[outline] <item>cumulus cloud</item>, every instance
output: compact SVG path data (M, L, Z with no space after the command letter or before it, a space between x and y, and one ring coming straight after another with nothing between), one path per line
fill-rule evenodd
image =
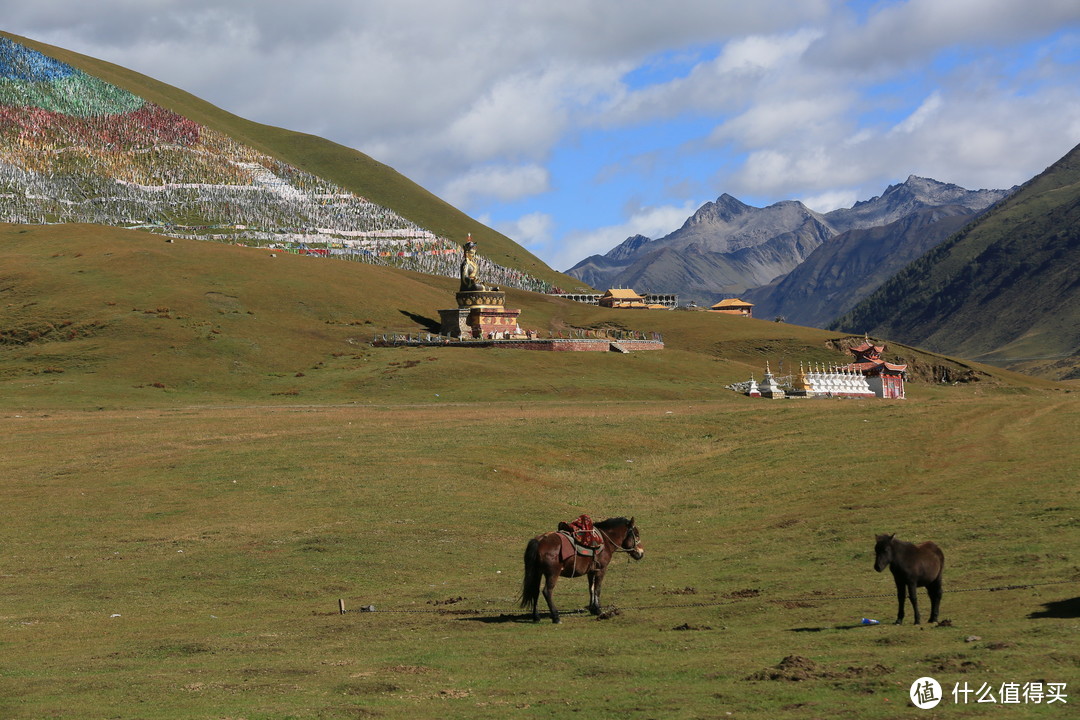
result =
M1076 44L1080 43L1080 4L1073 0L917 0L852 4L838 0L670 0L582 0L575 2L476 0L228 0L0 0L4 29L123 65L194 93L232 112L262 122L318 134L368 153L473 214L505 215L499 203L523 203L511 237L544 249L540 256L557 267L568 267L591 252L604 252L631 234L662 235L677 227L701 202L725 192L760 203L802 197L823 205L871 196L912 173L978 188L1020 183L1055 160L1080 139L1080 92L1077 88ZM614 185L605 168L619 168L624 197L611 195L606 213L571 213L577 228L559 219L568 206L581 203L582 183ZM648 147L588 147L586 138L614 130L630 137L670 135ZM676 185L703 193L684 207L660 205ZM621 208L630 196L644 197L652 211ZM647 220L664 216L663 228Z
M943 49L962 45L992 47L1033 38L1080 22L1080 5L1070 0L1043 0L1037 3L1014 0L909 0L880 6L872 11L864 24L860 25L848 14L839 13L835 16L830 32L818 42L811 55L813 60L834 65L867 69L888 65L905 65L922 62Z
M466 206L476 197L493 198L503 201L511 201L541 193L549 189L550 178L548 170L540 165L531 164L519 166L486 166L475 168L466 173L455 178L447 184L441 196L455 206Z
M488 217L480 217L481 221L505 235L512 238L521 245L535 254L541 254L548 255L553 245L555 222L551 215L541 212L533 212L520 217L515 220L503 222L494 222Z
M581 231L571 231L554 247L546 249L547 253L541 256L552 258L552 266L565 271L589 255L605 253L631 236L641 235L655 239L668 234L682 225L685 221L700 205L694 202L681 205L651 206L638 208L623 223Z

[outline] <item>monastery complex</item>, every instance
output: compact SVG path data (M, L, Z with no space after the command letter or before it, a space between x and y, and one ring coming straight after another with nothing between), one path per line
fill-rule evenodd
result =
M863 344L848 349L854 355L854 362L844 366L826 368L815 365L808 368L800 363L799 372L786 383L780 382L772 373L767 362L763 380L759 384L753 377L747 382L729 386L752 397L775 398L794 397L874 397L888 399L905 399L904 382L907 366L890 363L880 358L885 346L872 345L867 339Z

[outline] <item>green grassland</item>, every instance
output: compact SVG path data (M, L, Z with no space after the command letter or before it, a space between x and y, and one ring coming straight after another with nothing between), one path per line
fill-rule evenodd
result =
M837 333L703 313L610 311L521 292L508 293L525 327L548 331L609 326L663 333L667 350L628 354L370 347L375 332L419 332L452 303L456 282L389 269L91 227L0 227L0 482L4 491L0 577L0 718L474 718L493 717L788 718L912 718L907 689L918 676L931 675L944 685L1038 681L1068 683L1070 705L939 705L950 716L1066 717L1080 685L1080 572L1076 454L1080 404L1072 388L895 346L888 351L926 370L973 373L974 383L911 382L907 401L753 400L722 389L771 363L838 362ZM603 601L618 610L603 620L573 613L560 625L526 623L516 607L527 538L581 513L635 516L647 554L640 563L619 557L609 571ZM873 536L880 531L941 544L946 556L944 626L891 626L896 608L891 577L871 571ZM585 582L563 579L555 596L566 611L586 605Z

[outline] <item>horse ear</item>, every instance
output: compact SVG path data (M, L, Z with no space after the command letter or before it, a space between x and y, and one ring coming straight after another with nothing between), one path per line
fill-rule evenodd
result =
M891 533L889 537L890 540L895 539L896 534L895 533Z
M631 517L629 521L629 526L633 527L635 523L635 521L634 517Z

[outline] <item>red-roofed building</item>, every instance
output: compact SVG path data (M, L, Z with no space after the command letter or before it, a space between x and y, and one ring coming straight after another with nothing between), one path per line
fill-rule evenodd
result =
M880 357L886 346L877 346L870 343L868 339L859 346L852 347L848 349L855 357L854 362L844 368L859 372L865 376L870 387L878 397L894 399L905 399L904 381L907 365L894 364L885 361Z

